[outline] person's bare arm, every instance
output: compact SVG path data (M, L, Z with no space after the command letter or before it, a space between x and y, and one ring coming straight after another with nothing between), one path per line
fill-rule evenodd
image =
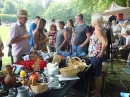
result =
M3 42L0 46L1 50L0 48L0 57L3 57L4 55L4 53L2 51L4 48Z
M2 51L4 48L4 44L2 42L1 47Z
M39 44L45 42L49 42L47 41L50 39L46 38L42 40L38 40L39 34L38 30L35 30L34 33L34 40L35 44Z
M68 40L68 33L66 29L63 34L64 38L64 40L59 47L60 48L61 48L65 45Z
M122 30L117 30L113 33L119 32Z
M22 36L14 39L11 39L10 42L12 44L20 42L21 40L25 39L29 40L29 34L26 34Z
M90 32L88 33L86 33L87 38L84 42L84 43L80 45L81 48L85 46L87 43L88 45L88 43L90 39Z
M123 48L128 48L130 45L126 44L128 45L123 46Z
M101 52L96 56L99 57L103 57L103 55L107 47L108 43L107 39L105 37L101 31L102 30L97 29L95 32L95 35L99 40L102 44Z
M74 43L75 33L72 33L71 44L74 45Z

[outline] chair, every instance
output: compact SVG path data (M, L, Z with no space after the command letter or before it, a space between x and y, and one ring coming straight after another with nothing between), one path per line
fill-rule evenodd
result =
M117 55L119 51L120 39L119 42L117 46L118 47L112 48L112 43L111 45L110 52L111 56L110 57L111 61L111 65L110 68L113 74L116 74L113 68L113 58L115 57L117 60Z

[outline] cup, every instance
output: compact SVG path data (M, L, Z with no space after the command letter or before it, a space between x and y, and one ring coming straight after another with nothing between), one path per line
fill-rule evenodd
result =
M9 93L13 92L16 93L16 88L12 87L14 88L10 88L9 91Z
M9 92L8 97L15 97L15 95L16 97L15 92Z

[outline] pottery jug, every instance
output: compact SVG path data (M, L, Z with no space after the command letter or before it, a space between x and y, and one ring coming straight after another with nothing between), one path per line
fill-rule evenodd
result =
M27 86L22 86L17 88L18 92L17 96L15 97L31 97L29 93L29 91Z
M16 66L7 65L6 68L7 75L4 80L5 84L5 85L13 87L11 86L14 86L16 83L16 78L13 74L13 69L15 66L14 72L16 68Z
M50 87L54 87L59 86L59 80L57 76L53 75L52 74L49 78L48 86Z
M51 75L58 75L59 73L59 67L55 64L57 63L53 64L55 63L49 63L47 64L48 74Z

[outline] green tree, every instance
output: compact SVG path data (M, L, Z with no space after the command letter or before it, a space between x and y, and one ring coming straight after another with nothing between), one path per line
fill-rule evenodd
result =
M34 19L36 17L34 16L38 16L37 15L42 17L45 10L43 5L42 0L36 1L38 0L29 0L24 4L25 6L24 5L25 8L23 9L27 9L28 13L30 17L30 19Z
M51 5L49 4L55 0L44 0L45 4L45 7L46 9Z
M3 11L2 11L4 7L4 4L5 0L0 0L0 13L1 15Z
M77 0L73 0L74 4L76 4L77 8L82 12L82 11L86 11L90 14L94 12L101 12L107 9L108 7L112 2L113 1L115 1L118 5L122 6L126 6L127 0L79 0L81 1Z
M76 7L77 6L73 6L75 5L71 2L66 3L60 2L52 2L46 11L44 15L46 17L44 18L50 19L54 18L59 20L63 20L66 21L70 18L74 19L75 14L79 12L78 11Z
M6 14L16 14L18 6L18 5L15 1L11 0L5 0L4 4L3 13Z

